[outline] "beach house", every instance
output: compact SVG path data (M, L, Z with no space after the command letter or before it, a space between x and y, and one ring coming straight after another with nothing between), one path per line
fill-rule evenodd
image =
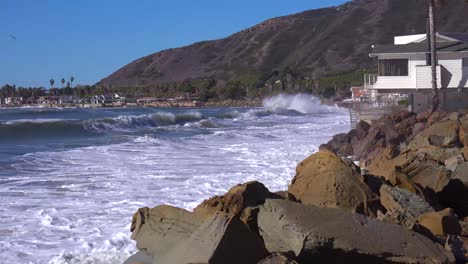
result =
M409 109L415 112L420 112L431 108L432 102L432 77L431 67L427 60L428 49L426 39L426 34L396 36L392 45L373 45L370 57L378 59L378 74L374 76L366 76L365 81L365 88L376 91L378 95L393 94L407 94L409 99ZM452 111L468 108L468 33L437 33L436 46L438 62L436 67L437 71L437 85L439 89L439 95L440 105L443 110Z

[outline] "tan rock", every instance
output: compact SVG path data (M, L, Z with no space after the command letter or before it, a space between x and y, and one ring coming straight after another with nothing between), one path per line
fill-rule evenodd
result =
M245 208L258 206L264 203L265 199L270 198L282 198L282 197L269 191L261 182L253 181L244 184L240 184L231 188L225 195L213 197L204 201L194 209L194 213L210 215L220 212L224 212L235 216L239 216Z
M250 264L256 264L268 255L261 238L252 232L237 218L229 214L221 213L216 213L208 218L202 225L185 240L179 243L167 251L158 258L156 258L154 264L187 264L191 263L222 264L237 264L241 263Z
M460 123L458 120L452 120L448 119L434 124L427 129L420 133L410 142L409 147L410 149L415 150L425 146L430 146L430 145L442 147L452 147L457 145L459 137L459 133Z
M341 208L360 213L369 214L372 210L369 209L368 204L375 197L369 188L363 181L363 176L358 173L356 169L347 165L337 156L333 153L327 150L323 150L309 157L299 164L296 170L296 175L293 179L288 191L297 201L307 205L314 205L322 207Z
M271 252L280 252L289 253L299 256L301 263L429 263L433 264L440 263L454 263L454 257L440 246L423 236L408 230L400 226L386 223L357 214L350 213L340 209L318 207L309 205L309 206L284 200L268 200L260 208L258 219L260 230L267 249Z
M444 163L446 168L452 172L452 173L456 170L459 165L460 164L464 162L464 158L463 155L459 154L461 155L454 156L446 160L445 161ZM466 168L467 170L468 168L468 167Z
M182 241L188 239L195 230L202 224L205 219L188 211L182 209L164 205L150 209L146 207L140 209L134 214L130 231L132 232L131 238L137 242L137 248L149 255L153 257L164 254Z
M460 141L463 146L468 147L468 116L466 116L460 119L460 128L459 135Z
M429 230L434 235L439 236L443 236L451 234L452 235L457 235L461 234L461 227L458 221L458 219L455 215L453 209L447 209L437 212L432 212L424 214L419 216L417 220L419 224Z

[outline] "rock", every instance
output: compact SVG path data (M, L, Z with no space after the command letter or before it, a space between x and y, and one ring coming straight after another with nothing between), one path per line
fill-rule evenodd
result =
M147 254L153 257L158 257L165 253L183 241L189 238L194 231L203 223L204 219L197 215L185 210L169 206L162 205L151 209L146 207L138 210L134 215L132 220L131 231L132 233L131 238L137 242L137 248Z
M468 116L466 116L460 119L460 126L459 137L460 141L463 146L468 147Z
M468 162L463 162L465 163L458 164L458 165L454 171L453 176L452 174L452 179L461 181L464 185L468 187Z
M424 131L427 127L425 123L416 123L413 127L412 132L412 136L415 136L420 133Z
M406 151L392 159L388 159L384 153L379 154L377 158L368 165L369 174L377 176L381 176L390 181L392 181L392 179L395 168L398 168L399 172L407 175L411 181L425 189L429 189L435 192L441 192L451 179L451 173L443 166L439 165L436 161L429 159L424 155L418 155L411 151Z
M417 222L422 226L430 231L433 235L438 236L453 235L457 235L461 234L461 227L459 223L458 224L458 219L455 215L453 209L447 209L437 212L432 212L421 215L418 217Z
M452 172L453 172L457 169L458 165L464 162L464 158L462 155L458 155L447 159L444 163L446 168ZM468 167L464 168L468 171L468 168ZM467 176L468 174L468 172L467 171Z
M459 263L465 263L468 261L466 248L465 250L463 243L463 242L459 237L452 235L448 235L447 240L445 245L445 249L451 252L454 256L458 264Z
M466 161L467 160L468 162L468 145L465 145L465 146L462 150L463 155Z
M459 234L463 237L467 237L468 239L468 218L465 218L463 222L462 220L460 223L461 229L461 234Z
M435 244L427 238L397 225L393 225L368 218L362 215L353 214L340 209L326 208L321 208L314 206L308 206L284 200L267 200L264 205L260 207L260 212L258 216L259 227L267 249L271 252L289 252L295 255L300 263L454 263L454 257L439 245Z
M266 258L257 264L300 264L294 260L293 260L288 256L286 254L274 253Z
M439 111L437 112L435 112L431 113L427 120L427 122L430 126L440 121L447 116L447 113Z
M153 262L153 258L143 252L140 251L135 254L129 257L123 264L152 264Z
M360 213L368 214L373 211L367 206L375 197L369 188L363 181L363 176L359 174L357 169L347 165L337 156L326 149L314 154L303 161L299 164L296 170L296 175L293 179L287 191L299 202L308 205L314 205L322 207L341 208Z
M416 154L419 155L425 155L427 158L438 162L445 163L446 160L451 158L455 156L462 156L462 153L460 149L455 147L451 148L442 148L434 146L425 146L427 147L422 147L416 150Z
M156 259L155 264L178 264L199 263L222 264L237 264L241 263L250 264L255 264L266 257L268 253L264 247L262 240L248 229L239 219L229 214L221 213L216 213L211 216L188 238L175 245L159 258Z
M275 198L280 199L282 197L269 191L261 182L253 181L244 184L240 184L230 189L225 195L213 197L204 201L194 209L194 212L198 214L203 214L210 215L219 212L224 212L235 216L239 216L245 208L259 206L268 198Z
M409 147L410 149L415 150L427 146L431 145L441 147L453 147L458 145L460 122L457 120L446 120L434 124L427 129L420 133L410 142Z
M388 222L405 226L410 229L412 229L418 217L424 214L434 212L434 209L423 199L417 195L407 190L393 187L386 185L382 185L380 192L380 200L383 207L389 211L380 219L386 222Z

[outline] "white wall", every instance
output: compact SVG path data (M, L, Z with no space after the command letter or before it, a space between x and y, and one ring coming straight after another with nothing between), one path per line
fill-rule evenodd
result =
M418 77L417 66L421 66L426 65L425 54L414 54L412 55L385 55L379 56L379 59L409 59L409 76L379 76L374 88L375 89L411 89L422 88L421 85L427 81L425 80L417 80ZM468 53L443 53L438 55L438 61L441 66L441 82L439 82L439 87L454 89L461 88L468 88L468 67L462 67L462 56L468 57ZM419 78L427 79L427 76L422 74L422 70L419 70L420 76ZM431 88L429 85L428 89Z

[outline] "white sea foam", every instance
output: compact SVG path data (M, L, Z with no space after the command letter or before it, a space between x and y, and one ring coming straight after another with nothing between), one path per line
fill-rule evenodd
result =
M226 192L233 185L252 180L262 181L272 192L286 189L293 175L297 163L318 149L319 145L330 139L335 134L349 130L348 116L340 111L326 112L319 106L308 107L294 99L280 107L306 113L297 115L282 115L278 103L267 103L272 109L253 109L249 118L242 118L239 111L237 121L230 118L218 118L219 127L208 128L205 133L192 134L188 136L159 138L153 135L138 136L125 143L78 148L60 152L37 152L18 157L8 170L14 171L17 176L9 178L10 182L0 183L0 214L0 254L4 263L122 263L128 256L136 251L135 244L130 238L131 215L140 207L169 204L190 210L206 198ZM174 133L180 130L182 134L193 129L203 129L202 115L195 114L194 120L184 119L183 124L191 124L186 126L174 127ZM278 102L282 100L273 98L270 102ZM277 110L279 114L270 113Z
M263 101L263 104L266 108L274 111L284 109L289 110L293 110L305 114L328 113L342 111L341 109L335 106L330 106L324 105L320 103L320 99L311 95L304 94L288 95L281 94L281 95L276 96L268 98Z

